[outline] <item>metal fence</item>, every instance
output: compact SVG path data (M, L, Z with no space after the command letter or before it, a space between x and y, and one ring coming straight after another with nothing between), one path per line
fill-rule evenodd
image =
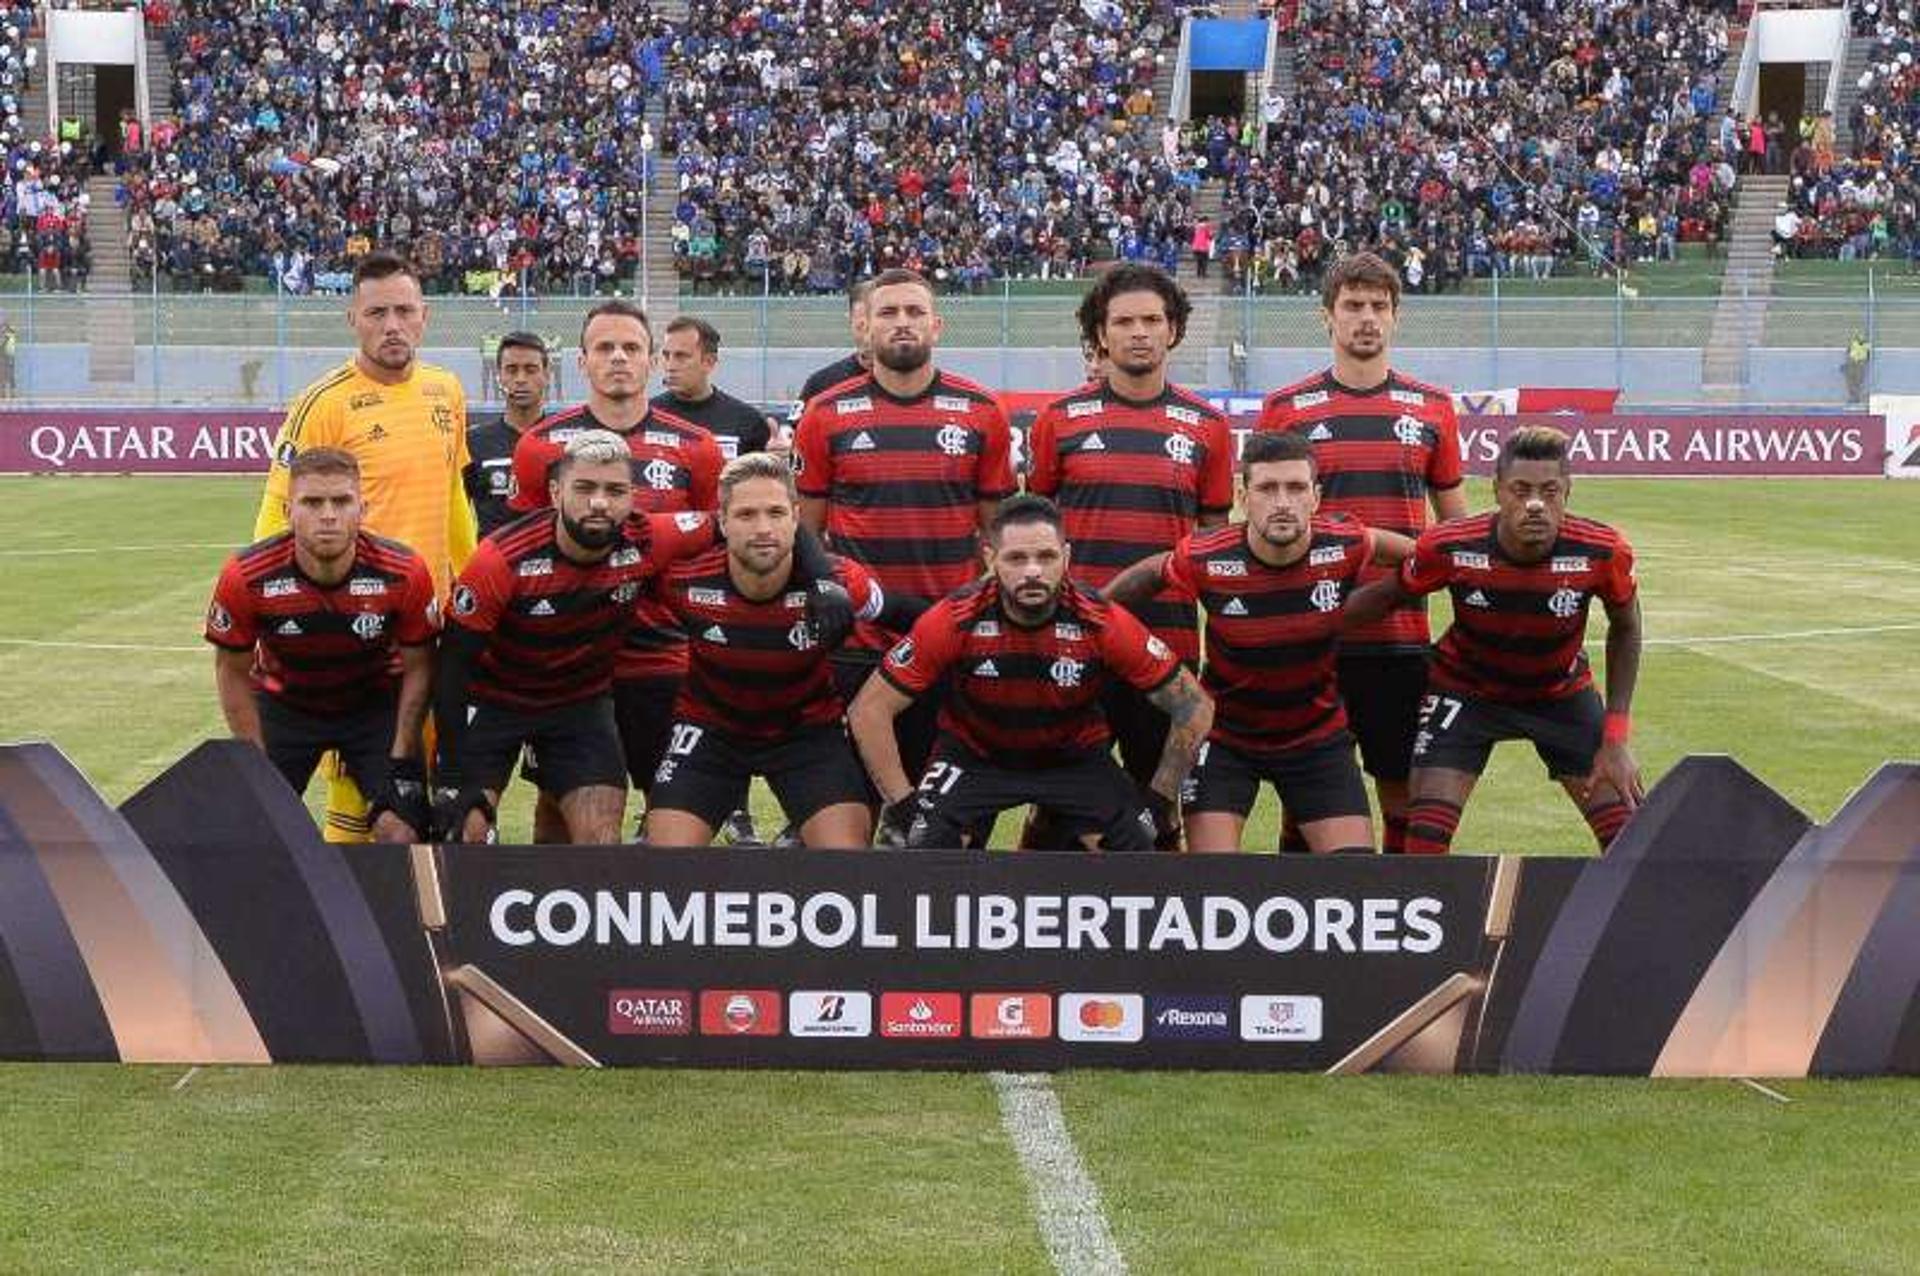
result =
M1401 363L1419 374L1454 385L1580 384L1621 386L1630 401L1685 404L1727 394L1708 385L1703 358L1716 329L1745 311L1754 317L1757 340L1742 340L1736 388L1748 402L1831 403L1845 397L1839 367L1848 339L1858 332L1873 342L1873 388L1920 391L1920 275L1900 271L1852 292L1778 291L1743 307L1715 296L1646 296L1575 281L1570 288L1408 297L1395 343ZM128 296L23 293L0 298L0 317L15 330L10 396L28 403L279 405L352 348L343 298L279 294L203 295L162 293ZM942 363L997 387L1042 389L1078 381L1077 285L1039 292L1008 283L990 294L941 297ZM698 314L716 325L724 336L720 383L737 395L770 403L789 398L811 368L843 352L849 338L844 300L837 296L682 296L648 304L657 322L677 313ZM1314 297L1212 294L1197 295L1187 341L1175 355L1175 378L1198 386L1259 390L1326 360L1326 335ZM500 335L519 328L541 334L560 353L556 399L579 396L579 376L568 356L593 297L432 298L425 356L460 373L477 402L492 396L486 358Z

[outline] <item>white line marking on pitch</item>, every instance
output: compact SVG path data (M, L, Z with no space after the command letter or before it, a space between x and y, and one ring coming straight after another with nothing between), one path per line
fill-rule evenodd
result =
M40 648L149 653L154 652L193 653L207 650L205 646L156 645L121 643L98 643L10 638L0 638L0 646L14 646Z
M222 549L230 551L238 547L233 543L178 543L170 544L97 546L14 549L0 550L0 557L30 557L117 553L166 552Z
M1060 1103L1046 1074L992 1073L1004 1128L1014 1143L1033 1198L1039 1230L1056 1271L1065 1276L1080 1276L1084 1273L1124 1273L1128 1269L1101 1206L1099 1194L1073 1143Z
M171 1091L178 1092L184 1088L200 1070L199 1065L194 1065L171 1086Z
M1643 640L1643 645L1656 646L1692 646L1748 643L1769 641L1879 634L1920 630L1920 623L1897 623L1872 626L1821 628L1792 631L1781 631L1696 637L1656 638Z
M1789 1105L1794 1102L1791 1098L1760 1083L1751 1078L1743 1077L1736 1077L1739 1082L1760 1094L1783 1105Z

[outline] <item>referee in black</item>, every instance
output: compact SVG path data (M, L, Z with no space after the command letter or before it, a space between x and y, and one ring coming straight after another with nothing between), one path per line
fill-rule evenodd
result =
M495 378L506 402L503 412L473 418L468 435L470 462L463 472L464 487L476 513L479 536L484 536L520 515L508 508L512 484L512 458L521 434L544 417L551 373L550 354L541 337L522 330L503 336L495 353Z

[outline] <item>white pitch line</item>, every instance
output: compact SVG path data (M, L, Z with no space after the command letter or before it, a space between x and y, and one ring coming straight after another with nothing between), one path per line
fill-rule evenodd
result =
M1645 646L1699 646L1795 640L1812 638L1856 636L1920 630L1920 623L1897 623L1873 626L1820 628L1792 631L1778 631L1694 637L1654 638L1642 641Z
M1736 1080L1765 1097L1784 1105L1791 1105L1794 1101L1787 1096L1760 1083L1752 1078L1737 1076Z
M1039 1231L1056 1271L1063 1276L1127 1272L1127 1267L1103 1211L1098 1191L1073 1144L1059 1101L1046 1074L992 1073L1003 1124L1017 1151L1034 1202Z
M171 1086L172 1091L177 1092L183 1089L200 1070L200 1065L194 1065Z
M10 638L0 638L0 646L11 646L35 648L147 653L152 652L193 653L207 650L207 646L157 645L121 643L98 643Z
M119 553L167 552L224 549L230 551L238 547L235 543L175 543L170 544L91 546L48 548L10 549L0 550L0 557L32 557Z

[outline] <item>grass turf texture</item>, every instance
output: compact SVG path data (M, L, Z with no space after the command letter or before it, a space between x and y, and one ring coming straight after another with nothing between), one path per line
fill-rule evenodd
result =
M988 1081L959 1076L634 1073L594 1075L309 1068L203 1070L177 1092L178 1069L0 1066L0 1270L479 1267L747 1270L1044 1270L1046 1259ZM1735 1084L1503 1078L1499 1080L1077 1074L1058 1081L1065 1110L1124 1252L1137 1271L1426 1269L1904 1271L1920 1251L1920 1217L1908 1200L1920 1159L1912 1082L1786 1083L1787 1108ZM1825 818L1882 759L1920 753L1920 687L1909 677L1914 631L1794 638L1748 636L1911 623L1920 617L1920 484L1587 480L1576 486L1575 509L1620 523L1639 549L1649 636L1635 740L1651 779L1686 752L1729 751L1817 818ZM114 801L124 798L219 725L199 619L222 555L251 522L257 480L0 479L0 735L56 740ZM1461 847L1585 853L1586 831L1526 749L1506 746L1468 809ZM508 835L525 833L525 789L508 796ZM1270 844L1274 816L1262 806L1249 841ZM128 644L134 651L18 644Z

